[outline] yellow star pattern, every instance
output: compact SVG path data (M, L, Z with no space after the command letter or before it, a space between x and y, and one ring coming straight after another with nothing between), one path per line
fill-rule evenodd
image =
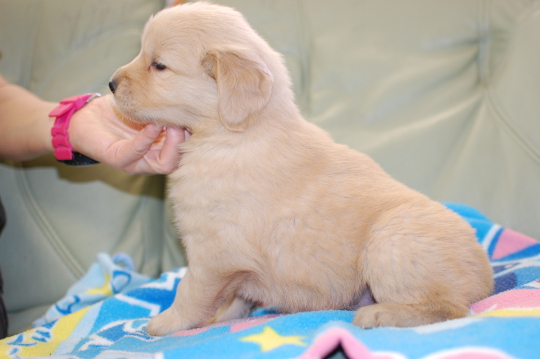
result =
M301 341L306 337L300 336L283 336L279 334L273 329L269 326L265 326L262 332L258 334L250 335L240 339L242 341L255 343L260 345L262 352L270 351L281 346L289 344L302 346L306 346L307 344Z

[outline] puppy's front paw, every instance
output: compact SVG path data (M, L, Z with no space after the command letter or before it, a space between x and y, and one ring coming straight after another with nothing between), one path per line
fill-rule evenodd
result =
M176 313L172 313L168 310L167 310L159 314L150 320L147 325L146 330L147 333L153 336L163 336L175 332L184 330L191 329L191 326L187 323Z

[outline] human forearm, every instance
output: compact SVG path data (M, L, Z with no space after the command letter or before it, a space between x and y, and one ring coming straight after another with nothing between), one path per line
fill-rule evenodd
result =
M0 158L14 160L26 160L51 152L52 148L50 131L53 124L53 119L49 118L48 113L58 104L51 102L43 101L25 89L16 85L10 84L0 77Z
M156 174L168 174L178 167L181 155L178 146L188 138L190 134L181 128L168 128L164 130L162 126L152 125L135 125L118 118L114 110L111 95L93 100L72 115L68 130L68 137L73 150L113 167L129 173ZM23 88L7 83L0 75L0 159L27 160L53 151L51 132L54 120L47 115L59 104L42 100Z

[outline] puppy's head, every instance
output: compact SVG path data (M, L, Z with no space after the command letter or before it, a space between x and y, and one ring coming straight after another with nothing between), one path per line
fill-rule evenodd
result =
M143 122L154 122L183 127L193 132L206 126L222 126L231 131L243 131L268 104L273 93L275 67L285 71L280 57L260 38L239 13L230 8L199 2L164 9L148 21L143 33L141 52L132 62L118 69L111 78L110 87L114 94L117 108L125 116L133 120Z

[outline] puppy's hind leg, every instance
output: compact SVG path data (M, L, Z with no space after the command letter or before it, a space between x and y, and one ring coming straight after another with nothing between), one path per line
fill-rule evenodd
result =
M368 282L376 303L359 308L354 317L353 324L365 328L384 326L397 327L408 327L429 324L446 320L464 317L468 314L468 305L463 295L459 293L460 288L453 288L441 277L424 273L417 271L405 264L402 270L394 272L382 267L377 276L377 281ZM399 265L393 268L398 269Z
M466 316L469 307L453 303L420 303L412 304L390 303L379 303L360 308L356 313L352 323L363 328L370 328L382 326L397 327L410 327L428 324Z
M364 275L377 304L360 307L356 313L353 323L364 328L383 326L405 327L423 325L467 316L471 287L475 277L465 269L456 253L451 250L452 239L447 240L428 235L416 235L414 230L409 232L409 228L378 232L366 249Z

